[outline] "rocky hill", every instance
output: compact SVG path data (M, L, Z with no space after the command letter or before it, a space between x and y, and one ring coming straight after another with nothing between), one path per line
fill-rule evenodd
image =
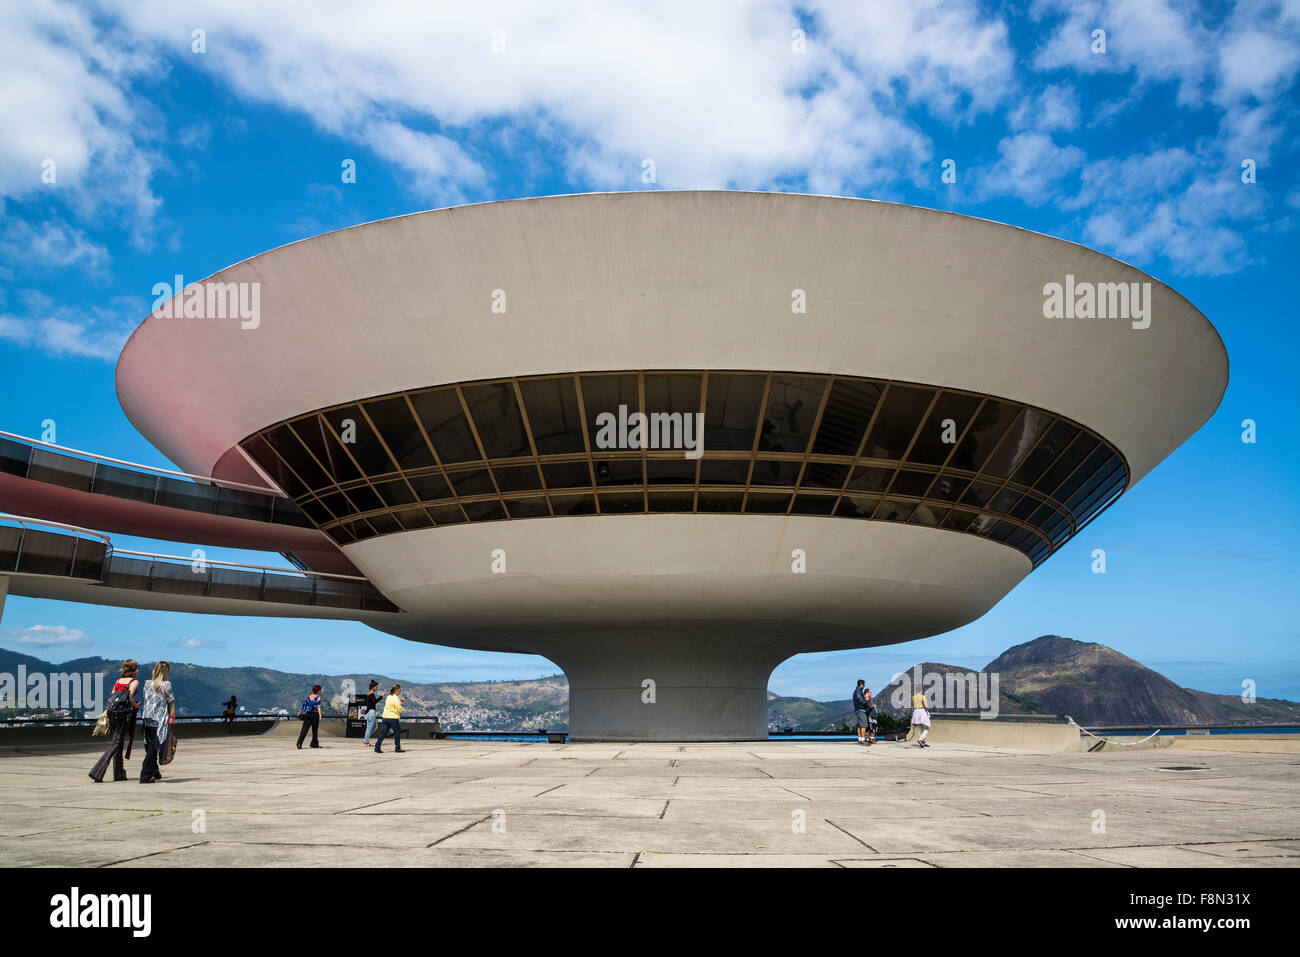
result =
M955 695L945 693L945 699L935 703L934 709L951 712L972 713L982 710L981 702L990 700L993 687L987 677L983 679L983 691L986 697L981 699L980 671L944 663L922 662L881 688L873 689L873 698L880 710L895 715L910 715L912 686L919 669L921 688L925 689L929 675L942 676L944 689L960 689L963 695L957 700L951 700ZM1003 681L999 680L998 712L1024 714L1056 714L1011 691Z
M1069 714L1079 723L1095 725L1197 725L1294 722L1300 720L1300 704L1276 699L1259 699L1248 705L1237 696L1213 694L1186 689L1140 663L1104 645L1077 641L1055 635L1049 635L1012 647L990 662L983 671L999 675L1002 692L1045 713Z

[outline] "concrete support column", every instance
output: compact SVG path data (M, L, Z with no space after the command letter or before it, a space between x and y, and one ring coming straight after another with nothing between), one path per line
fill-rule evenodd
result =
M570 736L577 741L660 741L763 740L767 738L767 682L775 666L789 654L779 649L780 641L736 632L735 627L720 628L716 625L693 628L635 629L547 638L539 651L562 667L570 684Z

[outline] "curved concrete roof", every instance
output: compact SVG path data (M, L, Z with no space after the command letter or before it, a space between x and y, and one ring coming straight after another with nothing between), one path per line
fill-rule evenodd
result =
M1122 450L1137 481L1212 416L1227 385L1226 349L1210 322L1178 293L1130 266L1074 243L957 214L858 199L728 191L656 192L562 196L455 207L369 223L284 246L220 271L211 281L260 283L260 325L244 330L237 319L148 319L134 332L117 365L117 388L123 407L138 429L186 471L210 475L234 444L265 426L320 407L408 388L509 375L624 369L748 369L850 374L946 385L1014 399L1062 414L1094 429ZM1142 330L1123 320L1045 319L1043 286L1068 276L1087 282L1151 282L1152 322ZM806 291L807 314L791 312L794 289ZM495 289L506 292L506 314L491 311Z

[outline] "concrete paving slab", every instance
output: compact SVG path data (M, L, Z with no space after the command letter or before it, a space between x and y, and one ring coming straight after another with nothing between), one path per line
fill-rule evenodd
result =
M1098 848L1074 852L1103 861L1131 867L1223 868L1238 867L1300 867L1300 852L1282 849L1264 841L1259 844L1246 843Z
M333 738L318 750L294 748L292 738L269 736L190 739L160 785L90 783L85 773L101 748L95 743L0 749L0 866L304 866L344 864L385 848L398 866L776 867L1296 866L1300 859L1300 761L1295 753L1215 751L1067 754L938 743L926 751L890 743L866 749L849 742L614 745L410 740L405 754L375 755L347 739ZM1105 833L1093 831L1096 810L1105 811ZM1198 767L1186 773L1155 769L1179 764ZM203 812L203 828L195 834L195 811ZM139 754L127 768L138 775Z

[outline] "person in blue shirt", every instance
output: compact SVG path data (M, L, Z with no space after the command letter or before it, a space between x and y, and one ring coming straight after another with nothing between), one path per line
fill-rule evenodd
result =
M319 748L318 735L322 704L322 686L318 684L313 686L311 693L304 701L299 717L303 721L297 743L297 748L301 749L309 727L312 734L311 748Z
M870 689L866 689L864 679L858 679L857 684L853 692L853 703L858 742L861 746L867 744L866 736L868 727L868 713L870 706Z

